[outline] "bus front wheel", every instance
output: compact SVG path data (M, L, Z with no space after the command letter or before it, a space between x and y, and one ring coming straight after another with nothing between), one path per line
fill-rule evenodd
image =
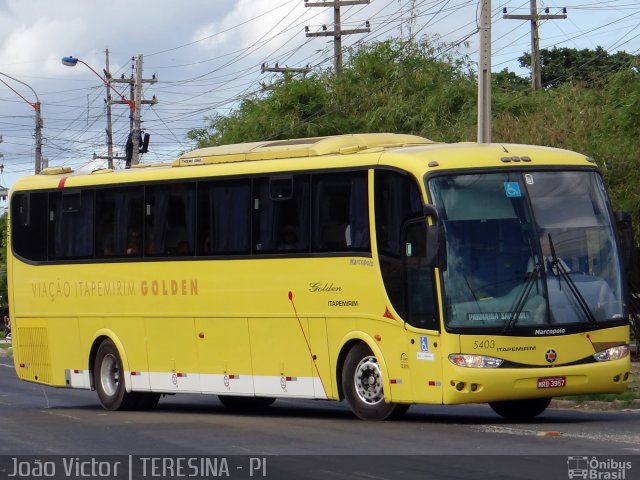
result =
M134 393L126 392L124 380L124 372L121 358L117 349L113 342L108 339L102 342L99 347L96 355L93 373L96 390L101 404L107 410L130 410L135 408L138 399Z
M494 412L508 420L530 420L544 412L551 402L551 398L538 398L534 399L518 400L493 402L489 403Z
M409 406L408 404L400 404L388 403L384 402L383 377L381 369L375 356L365 344L356 344L347 355L342 372L342 387L351 409L356 416L364 420L385 420L398 417L405 413Z

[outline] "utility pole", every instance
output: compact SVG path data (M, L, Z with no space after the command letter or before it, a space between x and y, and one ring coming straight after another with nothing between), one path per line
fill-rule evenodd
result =
M35 104L33 104L35 112L35 174L41 173L43 160L42 159L42 133L43 123L41 115L41 104L38 100Z
M311 67L309 64L306 66L301 68L283 67L279 67L278 63L275 64L275 67L269 67L269 65L264 62L261 66L261 73L265 73L269 72L274 73L293 73L291 74L302 73L304 77L305 75L311 72Z
M478 120L477 143L490 143L492 135L491 92L491 0L482 0L480 15L480 42L478 72Z
M366 22L366 28L344 30L341 28L340 7L347 6L369 4L371 0L335 0L333 1L311 2L305 1L305 7L333 7L334 11L334 27L333 31L327 31L323 24L323 31L319 32L309 32L309 27L305 27L306 35L308 37L334 36L334 68L336 75L340 74L342 67L342 50L341 39L343 35L362 33L370 33L369 21Z
M542 15L538 14L537 0L530 0L530 15L507 15L507 9L503 8L503 19L529 20L531 23L531 50L532 88L534 91L542 88L541 73L540 51L539 44L539 20L567 19L566 8L562 9L563 14L549 15L549 8L545 8L545 14Z
M108 160L108 168L113 170L113 146L112 129L111 96L111 92L109 88L107 88L106 109L107 107L107 138ZM110 68L109 55L109 51L107 48L105 51L106 60L105 58L105 77L109 82L111 79Z
M97 155L94 153L93 158L94 160L99 159L106 159L108 162L108 168L113 169L114 167L113 160L125 160L125 157L119 156L114 156L113 149L113 140L112 117L111 105L116 102L112 101L111 89L107 87L106 92L107 126L106 132L107 136L107 148L108 152L106 157ZM104 70L105 78L107 83L111 83L112 81L110 70L109 51L107 48L105 52L106 56L106 66Z
M136 63L136 71L134 89L134 100L135 108L133 112L133 119L134 125L132 131L132 137L133 151L131 159L131 165L135 165L139 164L139 151L140 145L139 145L141 126L141 112L142 90L143 56L139 53Z
M0 82L4 84L34 109L35 113L35 174L39 174L42 168L42 133L43 123L41 115L41 104L38 96L35 91L30 85L7 74L0 72L1 75L19 83L30 89L36 98L35 104L29 101L4 80L0 79Z
M143 55L139 54L137 59L133 58L135 62L135 75L130 79L112 79L116 83L128 83L130 87L131 102L119 101L115 101L112 103L129 103L133 105L130 120L130 131L132 146L131 165L139 165L141 121L141 105L149 104L154 105L158 103L155 95L152 100L142 100L142 87L143 83L156 83L158 79L154 76L150 79L143 78Z

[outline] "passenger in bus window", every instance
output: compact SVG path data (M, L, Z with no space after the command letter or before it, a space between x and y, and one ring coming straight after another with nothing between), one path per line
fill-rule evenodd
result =
M129 256L136 256L140 254L141 248L141 240L139 232L133 230L130 235L129 240L127 247L126 254Z

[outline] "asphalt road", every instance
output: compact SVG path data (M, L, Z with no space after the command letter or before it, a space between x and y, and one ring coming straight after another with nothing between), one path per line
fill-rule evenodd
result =
M624 478L639 478L640 468L640 410L605 412L550 409L531 423L510 423L495 414L486 405L444 406L413 406L402 420L387 422L367 422L356 419L345 404L336 402L280 400L266 410L240 413L229 412L213 396L181 395L163 397L157 409L150 412L106 412L100 407L95 392L50 388L17 380L10 358L0 358L0 480L11 474L16 456L25 456L25 463L47 455L64 456L122 456L131 462L130 456L215 456L218 461L242 464L259 459L269 460L268 468L261 471L264 478L352 478L375 479L446 478L477 479L490 478L568 478L568 463L579 457L598 458L600 471L619 467L609 459L622 459L633 463ZM230 467L229 478L262 478L258 475L249 477L247 466ZM133 476L108 478L151 478L151 470L141 471L139 458ZM180 470L157 470L155 478L180 478ZM77 478L65 475L54 478Z

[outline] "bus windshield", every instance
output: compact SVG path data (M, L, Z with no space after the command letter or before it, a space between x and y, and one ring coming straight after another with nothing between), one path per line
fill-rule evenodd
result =
M465 331L476 330L502 334L532 328L541 333L557 331L557 327L595 327L624 319L624 312L621 274L615 238L603 182L598 173L589 171L529 171L525 172L453 175L435 177L429 180L429 189L434 202L439 210L446 234L447 250L447 269L443 272L445 303L445 327Z

